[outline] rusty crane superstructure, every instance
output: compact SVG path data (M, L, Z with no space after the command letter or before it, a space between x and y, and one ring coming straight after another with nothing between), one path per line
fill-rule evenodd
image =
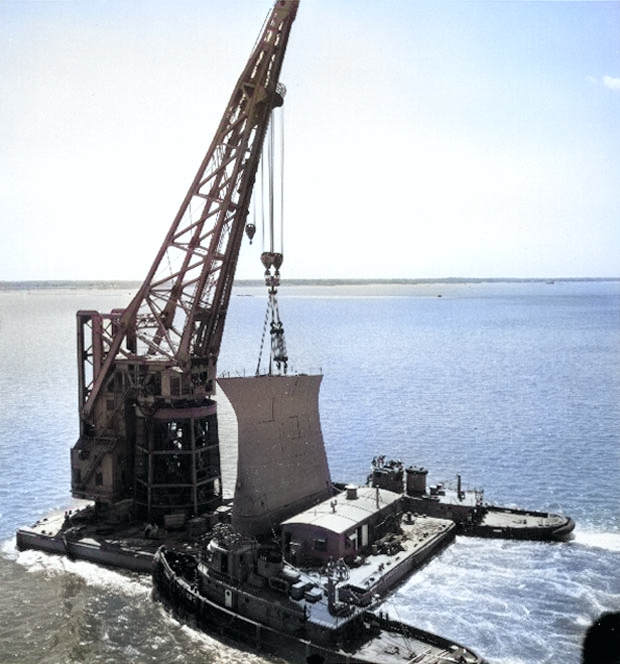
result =
M298 0L279 0L274 6L227 105L221 123L142 286L126 309L103 314L95 311L77 312L80 426L80 437L71 451L72 495L108 505L130 498L137 517L156 521L167 514L212 512L221 502L221 477L216 405L214 398L217 361L240 248L246 224L253 187L272 110L283 103L284 90L279 78L291 27L298 9Z

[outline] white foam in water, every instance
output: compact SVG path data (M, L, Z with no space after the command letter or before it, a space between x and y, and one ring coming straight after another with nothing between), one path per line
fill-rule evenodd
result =
M421 627L467 644L496 664L559 664L563 662L577 663L579 656L579 644L586 627L596 615L617 603L616 585L609 577L609 571L603 560L597 565L597 550L581 546L457 537L456 541L438 557L411 577L394 595L400 617ZM580 571L584 565L588 567L587 577Z
M585 531L577 528L574 533L574 542L584 546L604 549L611 552L620 553L620 533L610 533L590 531Z
M16 562L26 568L30 573L44 573L49 576L54 576L66 574L74 574L80 577L89 586L99 587L105 589L120 591L127 595L136 596L150 596L151 588L151 581L149 576L141 576L130 574L99 566L93 563L79 560L71 560L64 556L55 555L33 550L28 550L17 553Z
M16 538L14 535L13 537L3 541L0 544L0 552L2 556L10 560L16 560L18 553L16 546Z

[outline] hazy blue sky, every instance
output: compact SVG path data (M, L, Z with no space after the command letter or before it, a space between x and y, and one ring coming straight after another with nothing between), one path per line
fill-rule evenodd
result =
M620 276L620 3L591 1L302 0L289 45L282 78L286 86L286 237L283 277L507 277ZM1 0L0 9L0 280L45 279L143 279L209 144L229 96L271 6L270 0ZM260 243L243 245L238 277L261 278Z

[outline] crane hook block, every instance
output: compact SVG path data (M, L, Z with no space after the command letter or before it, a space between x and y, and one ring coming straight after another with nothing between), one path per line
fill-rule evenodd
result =
M261 261L266 270L269 271L271 267L275 267L277 271L281 265L283 261L283 257L281 253L273 252L263 252L261 255Z
M248 223L245 228L246 235L247 235L249 239L251 244L256 231L256 226L252 223Z

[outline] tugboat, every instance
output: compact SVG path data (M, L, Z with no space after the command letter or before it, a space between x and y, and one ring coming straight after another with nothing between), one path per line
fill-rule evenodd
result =
M567 516L546 512L496 506L484 501L484 491L476 489L466 491L462 489L461 475L457 475L457 489L451 489L442 484L432 485L427 489L426 484L427 470L422 467L411 466L404 469L403 463L399 460L386 461L384 455L373 458L368 483L372 486L386 488L396 492L405 489L407 509L414 513L453 520L459 534L469 535L481 537L547 541L562 540L569 538L575 526L574 520Z
M165 601L180 615L190 615L197 626L205 630L280 656L293 663L368 664L399 664L403 662L425 664L484 664L485 660L459 644L389 617L387 613L378 610L377 601L354 582L355 571L342 560L330 561L316 572L304 572L289 564L277 548L262 545L255 539L239 535L229 526L221 525L212 532L200 557L162 547L156 554L153 577L157 596ZM367 561L378 578L380 563Z

